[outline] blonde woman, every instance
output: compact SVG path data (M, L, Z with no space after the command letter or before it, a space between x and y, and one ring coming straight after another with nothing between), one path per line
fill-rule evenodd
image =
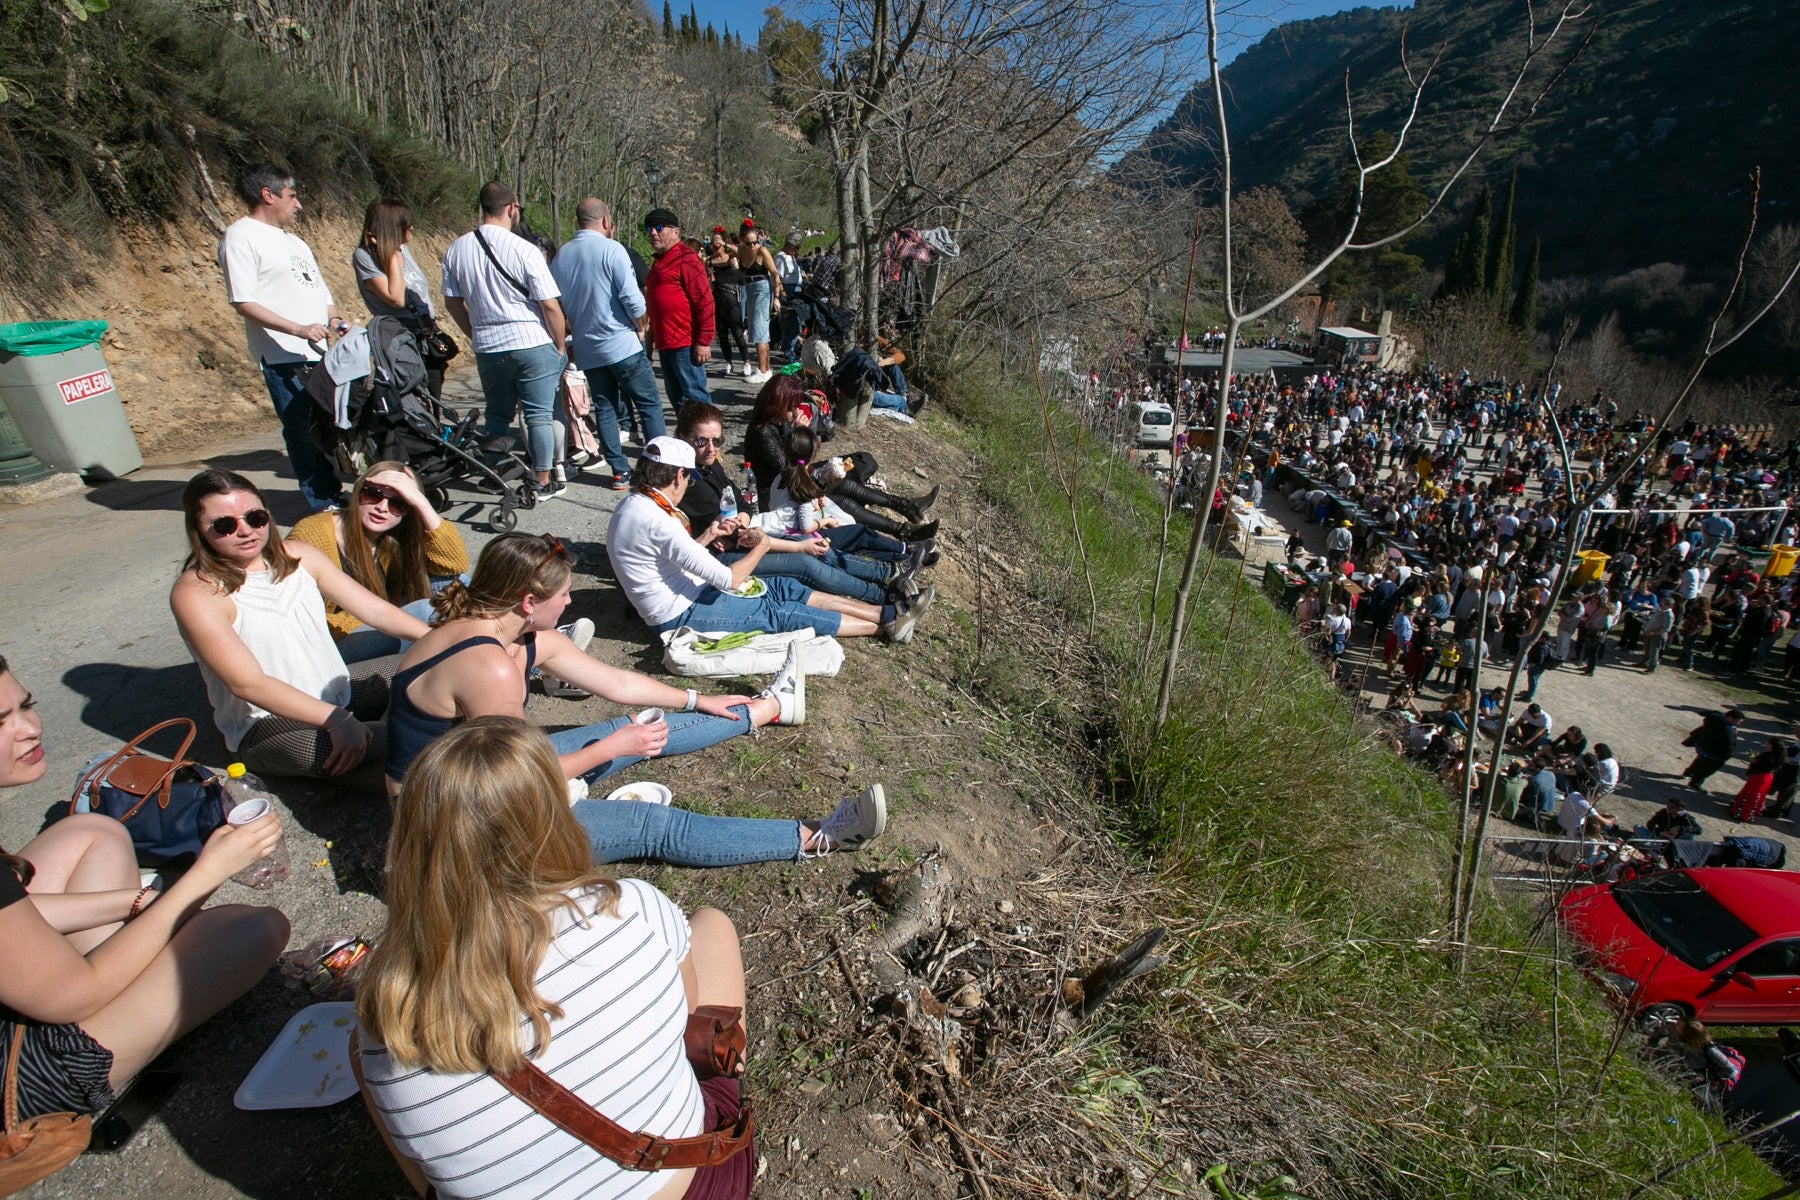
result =
M226 825L207 840L194 864L161 893L142 886L131 839L120 822L93 813L59 819L14 854L0 854L0 1056L22 1039L18 1116L25 1119L52 1112L98 1113L111 1103L115 1093L167 1046L249 990L274 961L287 941L289 924L276 908L227 905L201 911L207 900L230 876L272 851L281 829L273 813L241 828ZM36 783L49 766L35 701L0 657L0 789Z
M627 1169L561 1129L492 1077L530 1062L627 1131L669 1138L692 1137L731 1124L742 1105L736 1078L698 1079L683 1050L687 1015L701 1005L745 1006L744 974L736 931L724 913L704 908L686 917L664 894L639 879L614 880L594 869L582 830L570 814L557 757L542 733L514 718L481 716L445 733L417 758L396 800L387 861L389 924L369 957L356 997L361 1044L356 1061L369 1108L415 1188L441 1196L508 1200L545 1194L642 1200L748 1196L756 1157L753 1146L712 1167L647 1172Z
M289 537L313 546L362 587L422 621L430 621L432 586L465 575L470 567L467 549L454 524L445 520L426 499L409 467L395 460L375 463L353 484L346 509L333 513L317 513L298 522ZM368 626L341 607L327 603L327 623L347 664L402 652L402 640Z

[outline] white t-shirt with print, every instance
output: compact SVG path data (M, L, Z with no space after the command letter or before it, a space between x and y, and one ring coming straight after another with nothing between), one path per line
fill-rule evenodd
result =
M230 225L221 240L218 255L230 303L255 303L299 325L324 324L333 301L311 249L300 237L247 215ZM246 317L245 326L248 347L254 359L271 364L318 361L322 354L302 337L273 331Z

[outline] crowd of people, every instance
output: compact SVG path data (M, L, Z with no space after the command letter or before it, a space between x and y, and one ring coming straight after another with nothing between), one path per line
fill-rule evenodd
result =
M577 569L557 536L504 531L473 555L405 461L380 461L346 481L314 441L309 374L355 336L295 226L301 207L294 179L266 164L241 181L248 214L225 232L219 255L228 294L270 391L307 516L283 536L255 482L227 469L198 472L181 494L187 553L168 603L230 756L265 781L315 777L391 803L386 925L358 976L359 1045L352 1056L369 1107L411 1181L444 1197L538 1194L526 1181L550 1173L589 1196L745 1196L756 1164L745 1125L735 1069L712 1069L687 1036L701 1016L741 1033L745 990L736 930L720 911L681 912L653 886L608 876L605 864L638 859L699 868L800 860L861 847L886 831L886 796L879 782L806 819L714 817L604 789L635 766L808 719L804 638L789 640L783 666L757 694L705 694L610 665L588 654L594 622L566 619ZM558 496L590 461L621 496L604 533L618 586L652 638L684 630L910 640L936 595L921 578L940 558L928 495L891 492L868 450L822 446L878 408L910 420L926 400L906 379L894 330L850 341L835 293L836 256L790 233L776 253L751 219L699 246L665 207L643 217L650 262L619 240L610 206L592 197L577 205L578 232L563 248L527 236L516 195L497 182L480 190L478 224L443 255L441 309L410 248L411 211L395 199L371 203L351 261L369 314L396 318L417 341L435 396L456 346L436 324L442 311L471 344L489 442L500 445L522 413L522 456L540 500ZM59 819L0 865L0 938L35 969L0 976L0 1032L18 1057L18 1116L98 1112L163 1048L252 987L284 949L290 928L276 907L205 904L227 879L269 853L282 834L274 812L210 834L190 867L144 883L124 824L93 813ZM0 788L33 783L56 762L28 690L0 658ZM517 1082L534 1071L597 1120L657 1148L634 1162L598 1146ZM726 419L707 382L715 338L727 373L756 388L740 474L727 461ZM526 713L534 688L623 710L547 734Z

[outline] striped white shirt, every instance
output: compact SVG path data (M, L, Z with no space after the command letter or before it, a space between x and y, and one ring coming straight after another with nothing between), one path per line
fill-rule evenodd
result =
M442 287L446 299L461 298L467 306L472 330L473 349L477 353L493 353L531 348L551 343L539 302L560 297L560 292L542 252L533 244L499 226L483 225L453 242L443 258ZM528 297L496 269L494 260L530 292ZM477 240L478 234L494 255L492 261Z
M705 1120L702 1093L683 1047L687 1006L678 967L690 948L687 919L669 899L647 882L623 878L617 917L594 916L595 894L580 897L585 923L563 908L554 915L557 933L535 976L539 993L563 1007L564 1017L551 1020L551 1043L535 1065L627 1130L678 1138L700 1134ZM670 1173L628 1171L558 1128L486 1074L446 1074L397 1067L383 1046L366 1044L361 1061L375 1109L402 1154L419 1162L444 1200L604 1200L649 1197L670 1181Z

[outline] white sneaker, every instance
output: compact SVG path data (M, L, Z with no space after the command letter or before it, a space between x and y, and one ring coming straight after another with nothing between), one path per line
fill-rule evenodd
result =
M754 376L754 369L748 362L743 366L741 374L744 379L749 380Z
M816 832L815 849L803 857L818 857L837 849L855 849L882 835L886 826L885 792L882 785L878 783L865 788L859 795L844 798L831 815L820 824Z
M558 631L569 637L577 649L585 653L595 634L595 625L591 619L582 618L574 622L558 627ZM591 697L591 693L575 685L565 682L546 672L543 677L545 694L552 697L572 699L586 699Z
M805 723L805 675L800 642L791 642L784 665L761 695L774 697L778 703L778 716L773 724L797 726Z

